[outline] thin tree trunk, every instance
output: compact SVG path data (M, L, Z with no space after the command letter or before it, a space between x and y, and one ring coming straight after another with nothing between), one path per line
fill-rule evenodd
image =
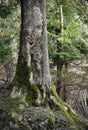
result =
M62 36L63 37L64 24L64 20L63 13L63 8L61 4L60 7L60 28Z
M61 87L62 89L61 82L61 77L60 79L63 67L63 63L60 63L60 61L57 61L57 74L58 72L59 74L59 80L58 78L58 74L57 75L57 91L58 95L60 95ZM63 30L64 26L63 23L64 25L63 20L63 9L61 4L60 6L60 31L62 35L62 39L63 37ZM57 43L57 50L58 54L61 50L60 48L61 48L62 45L63 47L62 43L58 42ZM62 40L62 42L63 42L63 41Z

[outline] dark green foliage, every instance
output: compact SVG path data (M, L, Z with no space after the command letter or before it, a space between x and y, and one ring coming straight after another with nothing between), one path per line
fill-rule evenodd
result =
M3 4L1 5L0 6L0 15L2 18L6 18L6 17L11 11L10 7Z
M18 6L19 0L11 0L7 1L1 1L0 6L0 15L2 18L6 18L10 13L11 15L12 10L16 8Z
M86 15L88 14L84 13L87 11L87 3L86 5L84 1L76 0L78 1L72 0L59 0L61 1L56 0L52 0L50 4L50 1L47 2L47 4L48 9L47 10L47 24L49 44L48 43L49 48L49 52L51 69L51 73L55 83L57 82L57 80L61 79L62 84L64 81L62 80L64 76L60 76L65 74L62 71L63 71L63 68L67 66L68 67L70 63L75 63L84 61L87 58L88 52L87 36L88 35L84 33L82 22L83 24L83 20L82 18ZM60 5L62 5L63 15L63 20L64 18L63 25L63 32L62 34L61 25L61 18ZM58 72L57 73L57 68L59 68L58 71L60 71L62 72ZM64 77L68 77L69 73L66 73L68 74ZM55 67L56 65L56 69ZM60 84L59 82L58 84Z
M1 38L0 41L0 63L2 63L6 60L7 60L11 57L12 51L11 47L11 43L13 39L13 38L8 37L6 38Z
M50 22L48 24L48 29L49 33L48 31L49 43L49 53L50 57L54 62L56 66L58 62L59 63L63 63L63 64L67 62L70 63L72 61L78 60L82 60L84 57L86 53L87 55L88 45L83 42L82 39L83 38L82 33L81 26L78 25L74 19L71 21L70 21L66 28L65 30L64 28L63 37L60 33L60 29L59 24L58 22L58 27L55 23L55 21L54 19L52 24L51 22L50 24L51 20L49 20ZM53 23L53 27L52 25Z
M14 46L16 48L14 44L18 42L19 38L18 39L19 32L19 28L20 24L18 23L20 23L19 16L20 12L18 7L17 9L12 10L12 13L8 15L4 18L0 18L1 23L0 24L1 24L0 31L1 31L0 36L0 63L2 63L10 59L12 55L12 51L14 50ZM1 3L0 7L2 4L6 4L4 0L3 2L5 3ZM5 11L8 12L8 10ZM5 12L3 11L2 11L3 13ZM0 12L1 14L1 10Z
M88 47L87 43L82 43L81 41L77 43L76 46L79 50L80 52L81 53L87 56L88 54Z

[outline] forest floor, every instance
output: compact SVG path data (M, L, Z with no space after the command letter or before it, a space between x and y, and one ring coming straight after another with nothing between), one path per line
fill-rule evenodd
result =
M13 103L12 105L8 102L6 102L7 98L9 95L11 91L11 88L7 86L1 84L0 87L0 130L88 130L88 124L82 126L81 121L80 124L75 124L73 120L69 117L64 112L63 110L59 109L58 110L53 108L51 110L49 106L44 107L42 106L34 107L36 106L27 107L18 113L18 111L16 107L15 110L11 108L13 106L11 105L15 106L14 105ZM13 117L10 116L13 115Z

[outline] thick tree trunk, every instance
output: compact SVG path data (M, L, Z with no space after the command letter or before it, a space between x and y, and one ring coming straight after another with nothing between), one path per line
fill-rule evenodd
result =
M50 74L48 56L48 51L47 40L46 23L46 0L20 0L21 6L21 24L20 41L19 52L16 73L15 77L13 81L17 82L17 86L19 86L22 88L24 88L24 86L28 86L28 83L35 84L39 86L40 86L40 90L45 91L49 90L50 82ZM30 89L30 85L29 88L30 92L31 91Z
M21 21L22 19L21 26L20 43L20 49L19 54L17 67L17 71L19 71L21 68L21 71L24 71L25 66L27 69L29 66L32 71L30 76L29 79L31 82L44 86L49 87L50 81L50 74L49 70L48 53L47 43L46 26L46 1L44 0L21 0Z

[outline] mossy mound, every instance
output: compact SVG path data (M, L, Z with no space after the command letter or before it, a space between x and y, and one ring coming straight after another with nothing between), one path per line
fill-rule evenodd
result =
M31 108L27 108L22 111L19 115L18 118L18 122L15 122L10 118L11 119L9 127L10 126L11 128L15 128L15 130L86 130L83 124L82 125L81 123L79 128L79 124L77 128L77 124L73 123L73 121L68 118L61 110L57 111L59 110L52 110L48 107L29 107Z
M58 97L58 104L57 106L53 106L52 109L51 109L49 105L45 106L46 107L38 106L40 107L30 106L25 106L24 109L20 109L19 105L23 103L18 99L14 99L8 98L8 100L6 102L2 103L0 103L2 106L1 108L0 106L0 115L2 115L1 119L2 119L0 123L1 128L0 130L34 130L87 130L88 128L88 126L84 122L79 119L77 115L73 113L72 109Z
M31 85L31 87L28 87L26 98L23 98L24 92L22 92L20 87L16 89L16 87L11 96L9 96L5 102L1 103L0 104L0 116L1 114L0 121L0 130L39 130L87 130L88 128L87 122L86 125L74 112L69 105L62 101L57 94L55 86L52 86L50 89L50 95L46 96L45 100L43 100L43 102L38 106L36 106L36 101L38 94L35 93L37 89L37 93L39 90L38 86L34 85ZM36 96L33 95L35 94ZM23 95L21 94L23 93Z

